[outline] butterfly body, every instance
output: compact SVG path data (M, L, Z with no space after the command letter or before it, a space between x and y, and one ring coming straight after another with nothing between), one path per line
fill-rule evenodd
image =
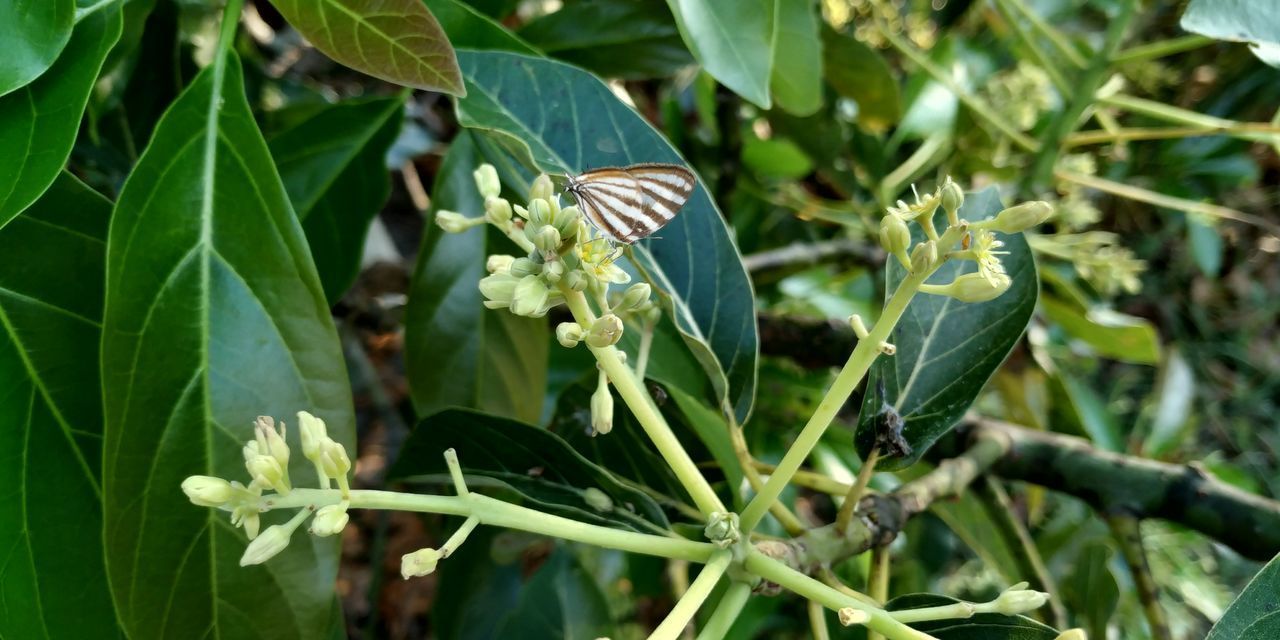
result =
M583 214L602 235L615 243L630 244L650 235L671 221L691 195L696 184L693 173L677 164L646 163L617 168L611 167L593 169L568 178L567 190L572 194Z

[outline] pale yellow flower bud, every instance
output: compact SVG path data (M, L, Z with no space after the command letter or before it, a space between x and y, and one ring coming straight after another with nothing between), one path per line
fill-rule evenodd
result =
M561 242L561 237L559 231L553 226L548 225L543 227L536 232L533 239L536 248L548 259L554 257L558 252Z
M221 478L206 476L196 475L186 478L181 485L182 489L192 503L199 506L212 507L221 507L234 497L235 491L231 483Z
M556 326L556 336L559 343L566 348L573 348L584 338L584 332L581 326L575 322L563 322Z
M616 344L622 336L624 327L622 320L614 314L606 314L593 322L585 339L589 346L597 348L604 348Z
M920 286L919 291L937 295L946 295L964 302L975 303L988 301L1000 296L1011 287L1011 280L1006 274L990 274L986 277L979 273L971 273L959 276L951 283L944 285L935 285L925 284Z
M318 537L325 537L340 533L345 527L350 519L347 510L348 502L344 501L335 505L328 505L317 510L309 530L314 535Z
M741 535L739 518L738 514L730 512L712 512L704 531L705 536L717 546L721 548L726 548L738 542Z
M916 245L911 254L910 259L910 269L912 273L922 273L930 269L937 264L938 260L937 246L934 241L930 240Z
M595 435L604 435L609 433L613 426L614 402L611 392L608 386L607 379L602 375L596 391L591 396L590 404L591 414L591 424Z
M546 174L540 174L533 182L531 186L530 199L534 199L551 200L554 186L550 177Z
M609 495L597 488L592 487L585 490L582 495L584 502L597 511L604 512L613 510L613 502Z
M887 215L882 219L880 229L880 241L883 248L898 259L905 267L909 267L910 263L907 251L911 242L911 233L905 222L895 215Z
M513 212L510 203L506 199L495 197L491 197L485 199L485 217L488 222L500 228L505 228L511 221Z
M498 197L500 193L501 187L500 181L495 168L491 165L486 163L482 165L473 172L473 176L480 194L485 198Z
M548 309L548 300L550 292L546 284L540 276L530 275L522 278L516 283L511 301L511 310L513 314L530 317L539 317L545 314Z
M294 528L287 525L272 525L251 541L245 550L239 562L240 566L246 566L260 564L279 554L288 546Z
M649 284L645 283L637 283L627 288L616 308L623 311L635 309L641 305L649 301L652 292Z
M990 224L989 228L1008 234L1018 233L1035 227L1047 220L1053 214L1053 208L1049 203L1042 201L1032 201L1023 203L1003 210L995 217L994 222Z
M429 575L434 572L442 555L437 549L425 548L402 556L401 573L404 579Z
M484 222L484 218L470 218L459 213L445 210L440 210L436 212L435 221L440 228L449 233L459 233Z
M299 411L297 415L298 419L298 426L302 444L302 450L305 458L315 461L319 453L319 443L327 437L327 431L325 423L319 418L305 411Z
M488 257L486 263L486 271L491 274L509 273L515 260L514 256L495 254Z

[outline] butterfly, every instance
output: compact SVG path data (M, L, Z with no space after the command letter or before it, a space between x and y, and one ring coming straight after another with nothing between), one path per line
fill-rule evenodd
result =
M616 243L631 244L654 233L670 222L692 194L696 181L691 171L679 165L656 163L646 163L617 168L610 167L593 169L578 175L568 177L567 191L572 194L580 210L604 237Z

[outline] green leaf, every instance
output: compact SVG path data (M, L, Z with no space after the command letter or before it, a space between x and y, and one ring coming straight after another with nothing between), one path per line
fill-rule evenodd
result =
M550 333L545 319L520 317L506 311L486 309L477 283L487 274L485 264L489 253L515 253L516 246L489 225L450 235L431 223L426 230L411 284L406 317L406 370L417 415L426 416L450 406L471 408L535 424L540 418L546 381ZM434 207L483 216L484 206L471 172L483 161L470 133L463 131L454 139L441 167L433 191Z
M107 227L111 204L65 171L33 206L0 231L0 390L0 449L7 453L0 467L0 485L7 488L0 499L0 547L6 550L5 570L0 571L0 593L4 593L4 606L0 608L0 636L11 638L79 638L87 628L104 637L118 634L102 556L101 466L102 416L96 360L100 336Z
M445 449L454 448L471 489L496 488L514 491L524 499L527 506L584 522L650 533L662 533L669 530L669 524L660 507L647 494L586 459L555 434L520 422L468 410L450 409L426 418L414 429L389 473L389 478L449 484L449 473L443 457Z
M349 287L358 273L367 231L390 192L390 182L384 159L400 130L406 94L397 97L368 100L354 100L326 106L272 138L269 145L287 192L304 229L328 302L335 303Z
M1090 387L1065 371L1059 370L1049 380L1049 388L1052 395L1052 406L1050 423L1055 431L1087 437L1097 446L1108 451L1125 452L1125 438L1116 422L1114 414Z
M961 418L1024 332L1035 306L1039 287L1033 255L1022 234L1000 235L1009 254L1001 257L1012 283L1010 289L992 301L967 304L946 296L916 294L889 339L898 349L893 357L878 357L872 367L855 437L859 455L865 460L875 445L877 418L883 402L892 405L905 422L902 434L914 452L904 458L882 457L879 463L884 470L900 469L914 462ZM967 195L959 214L962 219L976 221L992 217L1003 208L995 187ZM949 260L930 277L929 283L946 284L962 273L977 272L973 261ZM891 295L907 273L897 260L888 261L886 295ZM913 226L913 243L923 238L918 226ZM883 400L875 390L882 382L887 396ZM939 226L945 224L939 211Z
M559 546L551 557L523 587L520 598L514 609L508 611L494 638L520 638L526 640L592 640L613 635L613 621L605 596L592 575L568 549Z
M821 108L823 101L822 77L823 73L823 42L819 37L818 7L812 0L774 0L774 11L773 58L771 70L770 87L777 106L794 115L805 116L813 114Z
M912 623L912 627L928 634L938 640L1053 640L1058 637L1059 631L1023 616L1009 616L991 613L980 613L966 619L952 619ZM897 611L954 604L962 601L950 597L931 594L910 594L894 598L886 604L886 610Z
M980 559L984 567L1009 582L1023 579L1021 566L1017 555L1023 551L1012 548L1006 536L993 534L991 515L973 492L966 492L957 498L935 502L930 508L930 512L938 517L956 537Z
M1204 276L1215 279L1221 271L1223 259L1224 241L1217 226L1203 221L1199 216L1189 215L1187 219L1187 226L1188 244L1193 260Z
M1171 349L1167 354L1162 365L1154 393L1154 414L1151 419L1150 432L1143 442L1141 453L1147 457L1161 458L1183 441L1190 420L1197 387L1193 369L1177 349Z
M419 89L438 91L461 96L465 93L454 52L444 31L421 0L272 0L275 6L291 25L318 49L339 63L377 78Z
M1280 612L1277 608L1276 594L1280 592L1280 555L1270 561L1250 582L1211 629L1205 640L1263 640L1280 636Z
M75 21L76 5L75 0L41 0L34 2L11 1L0 3L0 42L5 42L5 55L0 58L0 97L28 84L50 69L70 39Z
M692 54L715 79L749 101L765 109L771 106L769 91L773 58L773 27L775 3L782 0L667 0L682 37Z
M502 53L465 52L459 58L471 94L458 102L459 120L467 127L494 131L507 140L520 142L542 170L560 173L604 166L620 166L640 162L684 162L665 140L636 113L619 102L605 84L589 74L558 62ZM700 186L673 222L654 237L632 245L631 254L660 293L687 343L711 378L718 395L740 422L747 419L754 397L758 348L753 291L727 226L704 187Z
M888 64L880 53L853 37L839 33L824 25L822 32L824 75L826 80L838 94L857 103L857 122L868 129L881 131L898 122L902 115L902 100L899 85Z
M709 408L703 403L679 387L668 385L666 391L683 415L686 423L707 448L713 459L717 468L725 475L726 484L730 487L730 494L736 497L738 493L737 488L741 487L744 474L738 459L734 452L729 433L729 427L722 414Z
M1106 544L1095 541L1084 547L1073 561L1071 571L1062 585L1063 598L1072 611L1076 612L1087 621L1090 637L1105 638L1108 622L1115 611L1120 597L1119 585L1108 566L1113 555L1112 551Z
M1156 328L1147 320L1099 307L1084 312L1053 297L1045 297L1041 302L1046 315L1069 335L1084 342L1100 355L1124 362L1139 364L1154 364L1160 361L1161 348Z
M354 420L349 384L336 334L304 236L246 100L239 59L223 52L198 76L166 113L117 201L110 232L102 349L106 423L104 467L105 539L112 593L125 629L132 638L188 637L206 633L223 638L326 638L333 614L339 540L297 534L285 552L261 566L237 566L247 541L243 532L229 526L226 513L190 504L178 487L184 478L196 473L246 481L241 448L252 436L254 416L269 415L291 421L296 411L307 410L327 421L330 435L354 453ZM314 483L313 465L301 455L293 455L290 470L295 486ZM265 515L264 527L292 514Z
M62 54L48 71L33 82L0 98L0 164L0 228L33 202L51 185L65 164L74 143L82 114L103 62L121 32L120 11L115 4L90 14L78 23ZM22 7L39 7L45 2L22 3ZM0 25L6 21L0 16Z
M1179 23L1183 29L1221 40L1248 43L1252 52L1262 61L1274 67L1280 67L1280 4L1255 0L1191 0Z
M774 138L763 140L749 135L743 145L742 160L752 171L762 176L789 179L800 179L813 171L813 162L796 144L785 138Z
M683 42L669 10L660 0L594 0L568 4L559 10L534 20L520 30L519 35L550 56L584 68L602 76L638 79L667 77L694 62Z
M502 50L533 55L540 55L539 51L519 37L506 29L492 18L460 0L424 0L427 7L434 15L448 36L453 46L457 48L488 50Z

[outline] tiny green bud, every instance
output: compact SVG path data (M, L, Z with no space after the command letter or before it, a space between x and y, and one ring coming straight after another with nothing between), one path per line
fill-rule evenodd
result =
M964 201L964 194L963 189L948 176L945 180L942 190L942 205L949 217L956 216Z
M553 182L547 174L540 174L533 182L531 186L530 199L532 200L536 199L551 200L553 189Z
M470 218L456 212L445 210L440 210L436 212L435 220L436 224L447 233L459 233L484 222L484 218Z
M572 238L576 237L578 230L578 226L581 215L577 206L570 206L562 209L554 215L554 225L564 238Z
M999 296L1009 289L1011 282L1010 278L1004 274L990 274L986 276L979 273L970 273L959 276L951 283L944 285L937 285L925 284L920 286L919 291L939 295L946 295L964 302L976 303L989 301Z
M513 214L511 205L506 199L495 197L490 197L485 200L486 221L500 228L503 228L510 223Z
M507 272L512 276L518 278L522 278L529 275L535 275L540 273L542 269L541 265L526 257L513 259Z
M479 289L486 299L485 306L489 308L504 308L510 306L515 294L516 286L523 278L514 274L519 264L519 258L512 265L511 269L512 273L500 273L487 276L481 279L479 283Z
M278 432L275 427L274 419L269 416L258 416L255 421L255 437L260 451L276 459L283 468L287 469L290 452L284 437L285 431L285 424L281 423Z
M282 466L277 459L269 455L260 453L255 455L249 454L249 447L245 448L246 468L253 479L253 485L260 487L273 489L282 495L287 495L291 489L287 473L287 468Z
M581 326L575 322L563 322L556 326L556 336L559 343L566 348L574 348L583 339L584 333Z
M1028 582L1020 582L1001 593L994 602L996 612L1006 615L1017 615L1042 607L1048 600L1048 594L1028 589Z
M295 527L286 525L272 525L252 540L246 548L239 562L241 567L260 564L281 553L288 545Z
M207 476L195 475L187 478L182 482L181 487L183 491L192 503L198 506L211 507L220 507L227 503L235 495L235 491L231 483L221 478Z
M559 247L561 243L561 237L559 231L553 226L548 225L542 227L537 231L533 240L535 245L542 253L544 257L549 259L552 256L557 255Z
M322 440L327 438L327 431L325 423L319 418L305 411L298 411L297 416L304 457L310 460L316 460L319 452L319 444Z
M402 556L401 574L404 579L429 575L434 572L442 555L437 549L425 548Z
M351 463L343 445L331 439L326 437L321 446L320 464L327 476L331 478L344 479L351 467Z
M862 318L857 314L853 314L848 319L850 326L859 340L866 338L870 334Z
M550 284L556 284L561 280L565 272L565 267L562 261L557 260L548 262L543 266L542 273L543 278Z
M611 313L602 316L593 322L585 339L588 345L595 348L604 348L616 344L622 336L623 330L623 322L618 316Z
M514 256L498 254L488 256L486 263L486 271L491 274L500 274L509 273L515 260Z
M511 304L511 311L517 315L531 317L540 317L546 313L549 290L546 284L541 277L533 275L522 277L515 286Z
M564 284L571 290L581 292L587 287L589 281L587 276L580 270L574 269L566 274L563 278Z
M595 435L601 435L608 434L612 429L613 423L614 401L608 386L607 378L602 374L598 385L590 400L591 418L591 425Z
M483 164L473 172L473 176L480 194L485 198L498 197L501 188L499 178L495 168L491 164Z
M922 273L928 270L938 263L937 245L933 240L929 240L916 245L911 254L910 259L910 269L912 273Z
M1017 233L1030 229L1046 221L1053 214L1053 208L1049 203L1042 201L1027 202L1002 210L995 218L989 228L1008 234Z
M350 519L347 510L347 501L338 504L325 506L316 511L309 532L318 537L325 537L340 533L345 527Z
M713 512L709 518L708 523L704 529L704 535L717 546L721 548L726 548L738 542L741 536L739 518L738 514L730 512Z
M645 283L637 283L627 288L620 301L614 308L620 310L632 310L649 301L651 294L651 288L649 284Z
M552 214L550 206L547 200L539 198L532 200L529 204L529 220L535 227L539 227L543 225L548 225L552 223Z
M584 502L597 511L605 512L613 510L613 502L609 495L599 489L594 487L590 487L584 491L582 495Z
M907 250L910 246L911 238L911 233L905 222L896 215L887 215L882 219L880 227L880 241L883 248L888 252L896 257L906 268L910 263Z

